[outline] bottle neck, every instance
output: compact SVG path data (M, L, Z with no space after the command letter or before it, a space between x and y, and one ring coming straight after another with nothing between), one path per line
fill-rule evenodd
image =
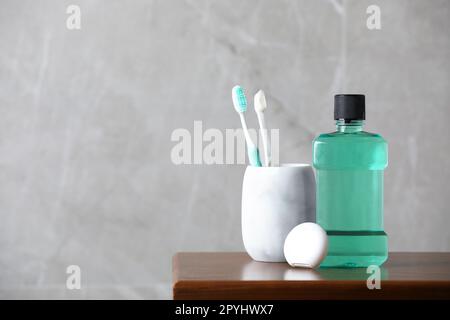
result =
M364 122L363 120L350 120L338 119L340 120L336 120L336 123L337 131L345 133L351 133L358 132L362 131L362 129Z

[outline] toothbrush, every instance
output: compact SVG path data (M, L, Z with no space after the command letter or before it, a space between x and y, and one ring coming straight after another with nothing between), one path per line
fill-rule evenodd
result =
M267 166L271 166L270 142L268 138L268 133L264 115L264 112L267 107L267 104L264 92L263 90L259 90L254 97L254 108L257 115L260 128L260 133L261 133L264 150L265 164Z
M260 160L259 151L253 142L250 136L244 115L247 108L247 100L244 93L243 89L239 86L235 86L232 90L232 94L233 104L235 109L239 115L243 129L243 130L247 145L247 150L250 164L253 166L261 167L262 165Z

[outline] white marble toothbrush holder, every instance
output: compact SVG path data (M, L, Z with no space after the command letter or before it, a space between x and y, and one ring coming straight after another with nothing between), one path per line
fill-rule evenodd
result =
M253 260L265 262L285 262L283 247L286 236L294 227L303 222L315 222L315 193L316 189L314 173L312 167L306 164L286 164L279 167L260 167L248 166L244 174L242 194L242 233L245 249Z

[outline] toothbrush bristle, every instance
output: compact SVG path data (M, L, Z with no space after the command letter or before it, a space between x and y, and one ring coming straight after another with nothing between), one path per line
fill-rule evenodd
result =
M267 104L264 92L263 90L260 90L255 94L254 99L254 107L256 111L258 111L262 112L267 108Z
M245 112L247 108L247 102L244 91L241 86L236 85L238 86L233 87L232 91L233 103L235 108L237 112Z

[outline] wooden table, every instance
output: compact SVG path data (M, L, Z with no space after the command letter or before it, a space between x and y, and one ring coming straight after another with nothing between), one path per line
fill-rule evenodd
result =
M326 299L336 300L361 299L450 299L450 253L390 253L389 260L380 268L381 280L381 289L368 290L367 283L369 275L364 268L347 269L331 268L321 268L315 270L292 268L286 263L266 263L253 261L246 253L236 252L198 252L194 253L177 253L173 258L173 299L180 299L287 299L305 299L309 300Z

